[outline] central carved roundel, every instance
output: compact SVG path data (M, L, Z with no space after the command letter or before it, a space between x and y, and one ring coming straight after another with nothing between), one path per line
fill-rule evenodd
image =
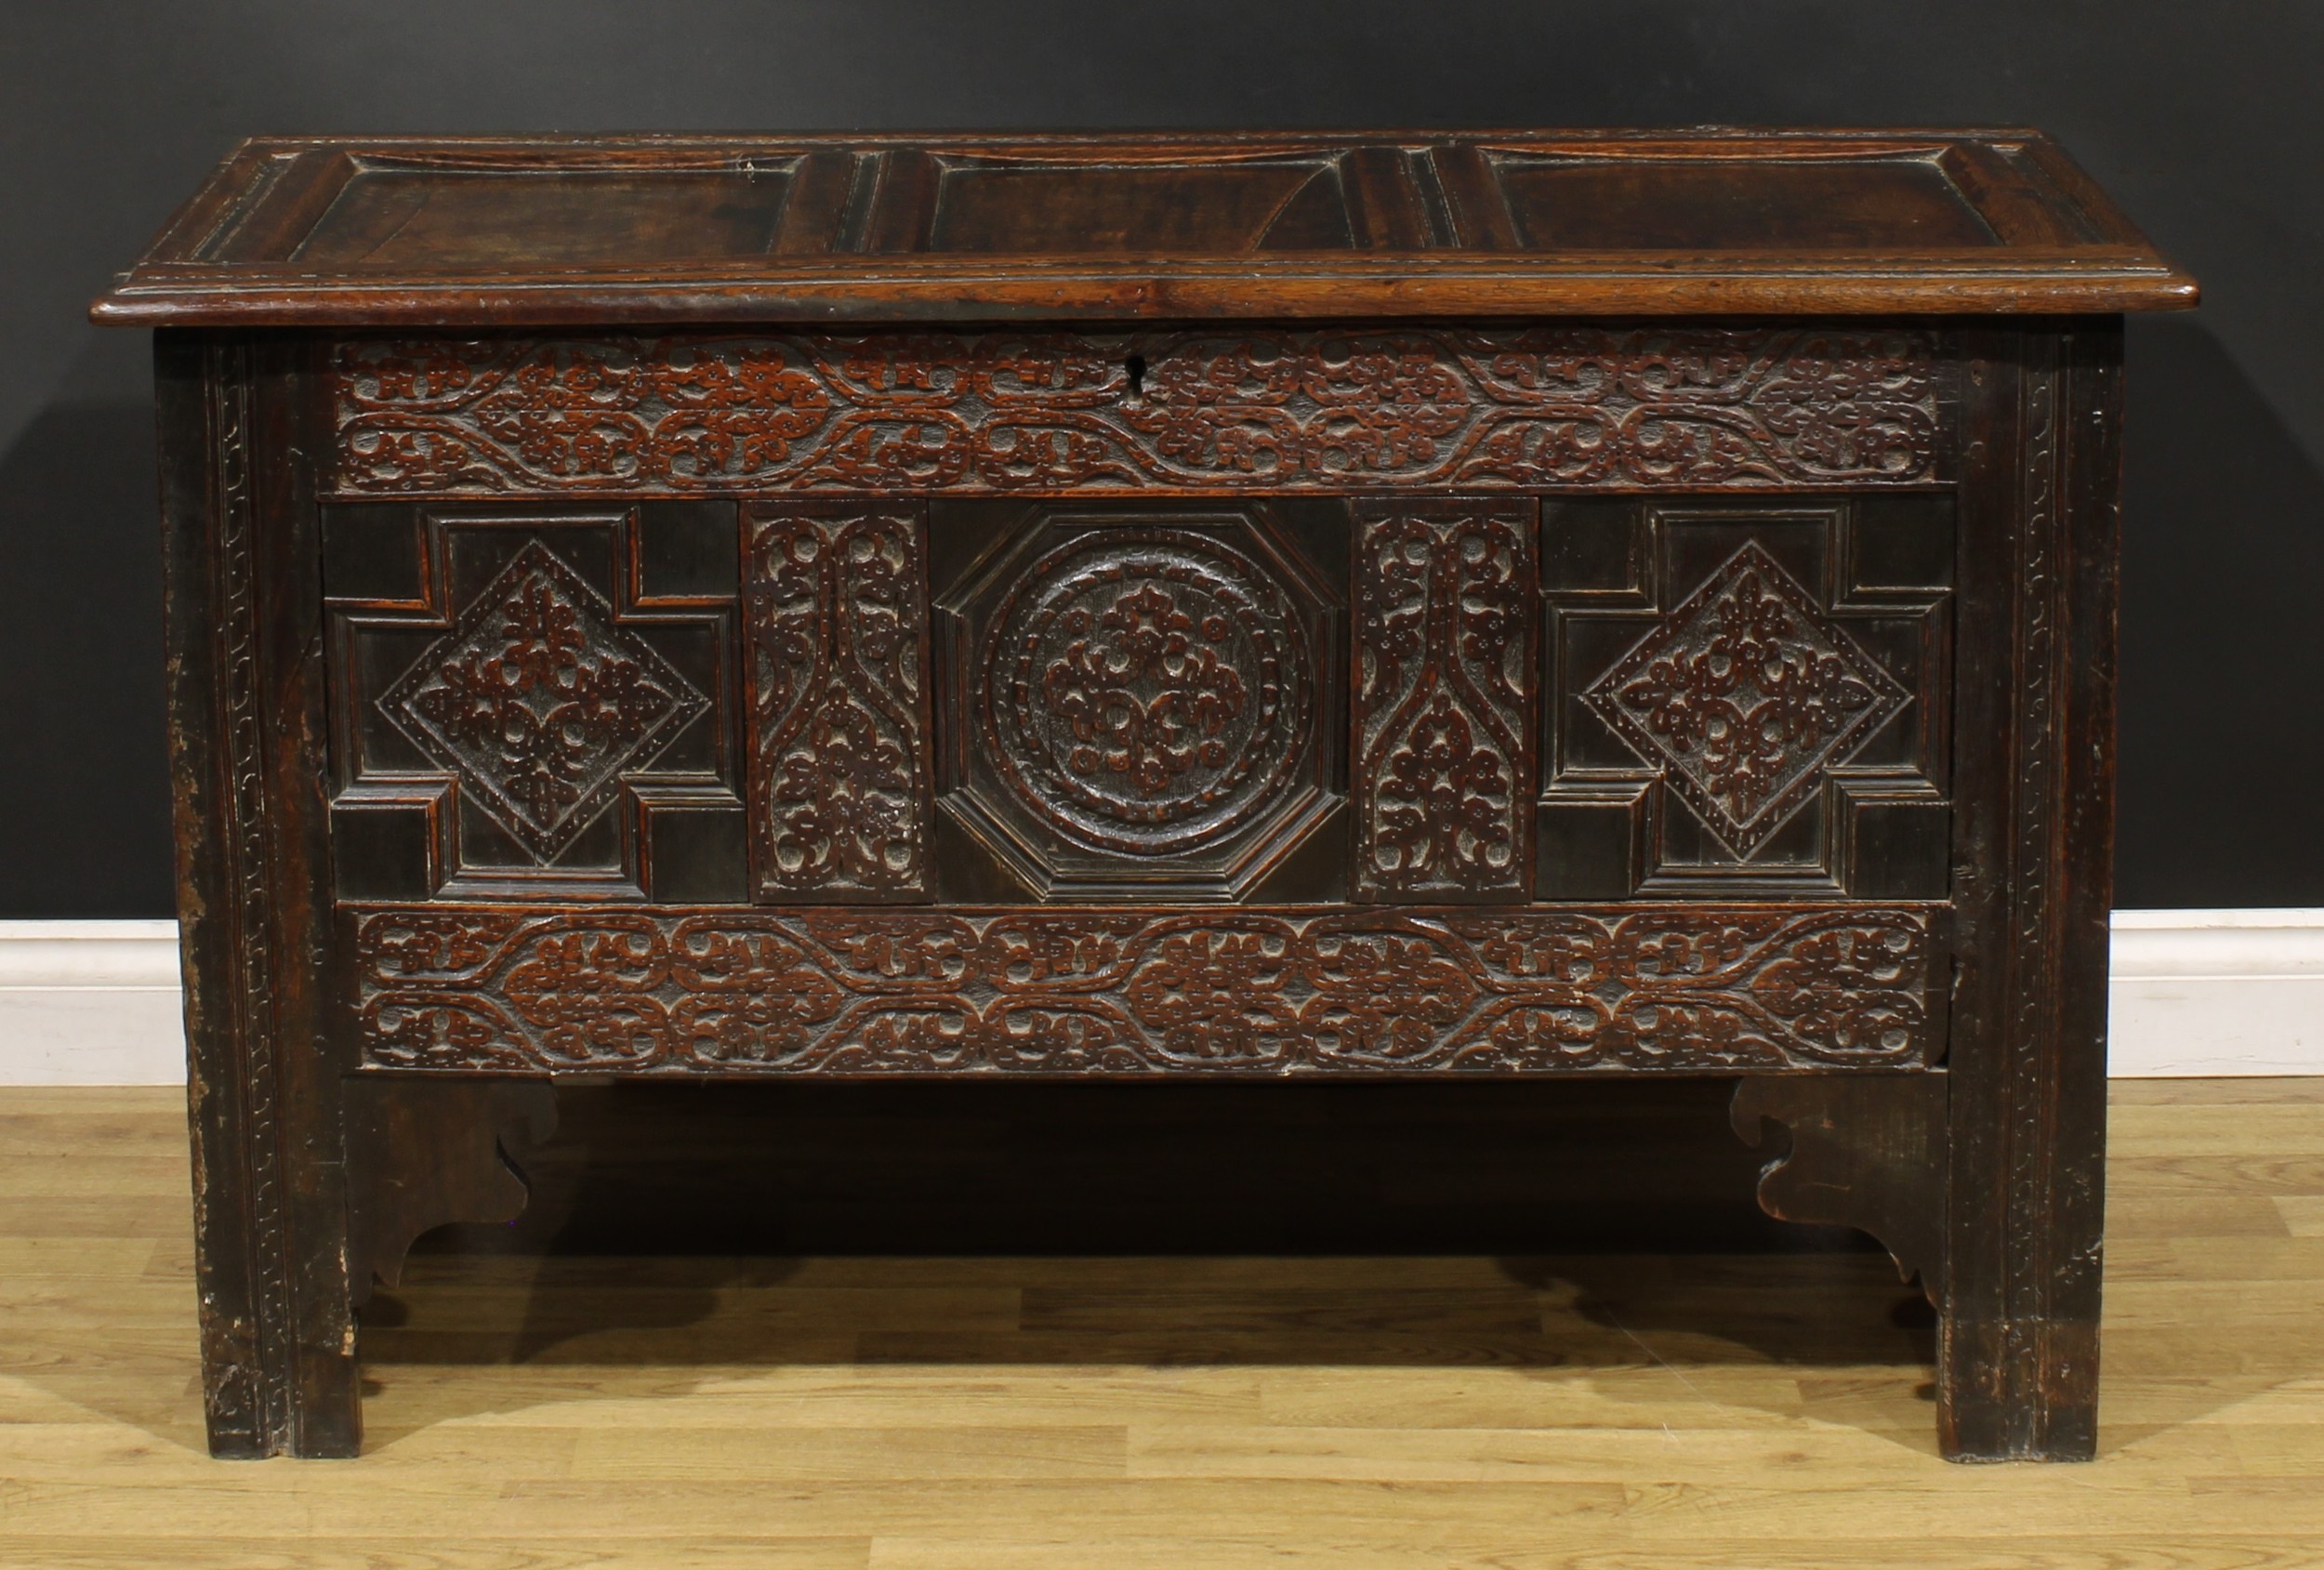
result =
M984 729L1000 772L1041 817L1073 838L1112 851L1157 854L1186 849L1232 832L1291 783L1305 750L1313 709L1314 663L1299 621L1273 576L1214 535L1191 530L1111 528L1082 534L1046 555L1022 579L994 617L983 653Z

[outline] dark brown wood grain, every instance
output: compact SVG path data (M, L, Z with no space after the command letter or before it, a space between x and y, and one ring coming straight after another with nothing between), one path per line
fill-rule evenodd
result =
M397 1286L404 1256L420 1234L443 1224L508 1222L524 1211L528 1187L513 1155L546 1142L556 1129L557 1113L554 1088L536 1082L431 1079L371 1075L351 1080L344 1090L350 1227L348 1256L349 1288L356 1305L367 1300L376 1285Z
M1389 317L1660 312L1829 314L2106 310L2191 305L2194 283L2163 260L2038 132L1726 131L1204 135L261 139L244 144L95 311L102 321L218 325L1037 320Z
M1789 1221L1844 1225L1870 1234L1891 1253L1903 1281L1918 1278L1932 1305L1947 1301L1945 1272L1948 1074L1918 1075L1868 1075L1745 1078L1731 1103L1731 1125L1748 1145L1771 1149L1758 1185L1759 1201L1769 1215ZM1788 1141L1771 1140L1766 1125L1780 1125Z
M97 314L179 324L158 342L171 704L205 1400L218 1455L350 1455L361 1442L350 1306L420 1228L522 1203L504 1156L560 1075L738 1085L744 1079L1220 1080L1747 1077L1735 1120L1790 1130L1760 1191L1769 1212L1870 1229L1937 1301L1939 1436L1957 1458L2086 1458L2094 1446L2120 331L2118 309L2190 303L2193 290L2049 142L2003 132L266 140L238 151Z

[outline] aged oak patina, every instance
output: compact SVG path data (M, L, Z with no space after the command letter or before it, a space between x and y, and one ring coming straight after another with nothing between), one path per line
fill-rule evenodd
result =
M93 314L157 329L175 773L208 1420L218 1455L351 1455L361 1442L354 1309L424 1229L521 1207L503 1142L550 1128L556 1076L1731 1076L1736 1130L1788 1129L1760 1191L1772 1213L1872 1231L1937 1305L1941 1444L1958 1458L2087 1458L2095 1431L2121 311L2191 306L2196 291L2044 138L2004 131L255 139L231 156Z

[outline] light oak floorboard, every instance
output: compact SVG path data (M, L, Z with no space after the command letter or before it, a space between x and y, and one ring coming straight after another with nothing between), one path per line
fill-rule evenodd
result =
M2324 1081L2126 1082L2114 1089L2101 1459L2087 1467L1952 1468L1935 1458L1926 1318L1880 1255L1543 1259L626 1259L420 1256L366 1324L368 1450L353 1463L214 1463L203 1454L181 1094L174 1089L0 1090L0 1565L92 1570L167 1564L177 1570L1281 1570L1287 1566L1455 1570L2309 1570L2324 1552Z

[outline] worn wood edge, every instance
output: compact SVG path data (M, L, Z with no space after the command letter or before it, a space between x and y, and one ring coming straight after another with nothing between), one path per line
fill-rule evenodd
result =
M350 1076L345 1090L350 1222L348 1284L352 1305L361 1306L377 1286L398 1286L404 1257L420 1235L443 1224L512 1222L529 1203L530 1184L518 1162L554 1135L558 1120L554 1087L541 1081L425 1079L384 1075Z
M262 1154L272 1149L271 1128L255 1129L244 1051L229 800L231 773L222 697L224 594L217 559L222 522L218 347L196 335L164 333L154 342L165 579L165 665L176 894L183 970L182 1013L194 1232L197 1320L203 1358L205 1422L213 1455L254 1458L271 1453L284 1428L275 1316L263 1310L252 1197Z
M1966 420L1976 452L1962 479L1963 550L1987 552L2000 570L1965 609L1961 648L1987 650L1983 665L1961 674L1962 728L1991 726L2003 739L1986 770L1962 781L1964 857L1956 869L1955 1023L1948 1061L1952 1088L1947 1296L1938 1325L1939 1446L1955 1460L2088 1459L2094 1454L2105 1138L2106 911L2110 899L2114 540L2119 509L2120 319L2101 318L1964 335Z
M136 279L95 301L88 315L97 325L247 327L595 327L719 323L814 323L1261 320L1319 321L1364 314L1408 321L1474 317L1697 316L2053 315L2194 309L2200 292L2192 277L2171 269L2048 273L1901 271L1833 276L1801 271L1690 273L1644 269L1591 274L1433 276L1418 267L1352 275L1287 273L1272 268L1227 276L1002 273L876 280L834 276L761 283L576 280L517 284L506 278L363 290L338 282L200 284Z
M1868 1233L1886 1249L1905 1284L1918 1279L1931 1305L1941 1305L1945 1287L1948 1076L1942 1069L1924 1074L1754 1075L1740 1081L1730 1106L1730 1127L1747 1146L1770 1149L1756 1189L1761 1208L1779 1220L1847 1226ZM1783 1145L1769 1147L1768 1124L1780 1124L1790 1137Z
M775 129L763 131L543 132L523 137L526 145L653 152L693 150L756 153L839 146L874 148L1128 147L1164 149L1211 147L1326 149L1353 145L1426 146L1450 141L1534 146L1712 141L1755 146L1795 144L1864 151L1851 143L1922 147L1957 141L2053 142L2047 132L2025 124L1908 126L1892 125L1776 126L1711 124L1687 126L1553 126L1505 124L1472 126L1396 127L1367 124L1320 127L1188 129L1184 128L1027 130L928 126L877 130ZM311 151L504 151L510 139L494 134L385 132L356 135L258 134L244 138L231 154Z

